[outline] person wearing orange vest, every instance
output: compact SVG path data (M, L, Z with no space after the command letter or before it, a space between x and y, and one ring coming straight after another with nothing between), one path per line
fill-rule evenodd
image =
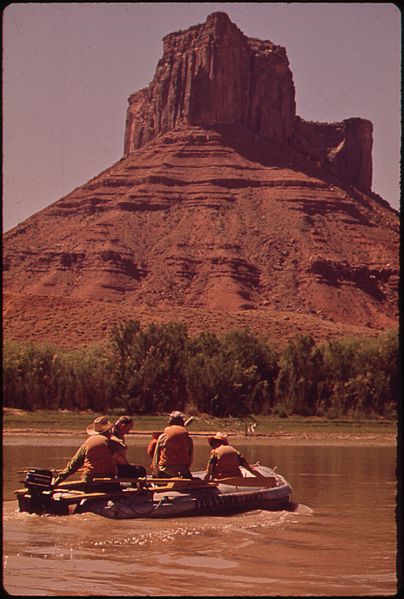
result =
M175 411L170 414L169 425L165 428L163 433L158 437L154 452L152 464L153 475L161 478L170 477L193 478L190 469L193 457L193 442L187 430L184 425L185 421L185 416L180 412Z
M60 472L52 484L56 486L64 480L82 468L82 475L81 477L84 482L89 482L95 477L115 477L117 473L117 463L123 463L124 457L124 453L122 445L111 438L113 429L113 425L106 416L96 418L87 428L86 431L89 436L68 463L65 469Z
M147 453L149 457L153 460L154 455L157 443L157 441L160 435L163 434L162 431L156 432L158 431L156 431L152 433L152 438L149 443L147 447ZM152 472L153 470L153 463L152 461L151 466Z
M114 459L118 457L117 462L117 473L118 477L127 478L134 478L145 477L147 473L145 467L131 464L127 458L127 445L124 437L130 432L133 426L133 418L124 414L117 419L112 428L112 433L110 439L110 444L116 443L118 447L121 445L123 451L114 453Z
M212 437L208 437L208 443L212 449L207 467L207 472L205 476L205 480L216 479L221 479L231 477L242 477L243 475L240 466L242 466L257 477L261 477L263 475L249 464L241 454L233 447L229 445L227 435L223 433L218 432Z
M130 432L133 426L133 418L129 416L125 415L119 417L115 422L112 428L112 438L117 441L121 443L125 451L125 455L126 463L130 464L129 463L126 457L127 445L125 440L125 436Z

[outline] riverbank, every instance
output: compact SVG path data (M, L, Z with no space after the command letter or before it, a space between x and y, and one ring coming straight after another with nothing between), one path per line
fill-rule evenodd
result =
M214 418L207 415L195 415L189 429L193 437L206 437L218 431L224 431L230 436L238 438L285 443L292 441L297 444L310 442L327 443L365 442L396 444L397 422L393 420L379 419L329 419L317 417L296 417L282 418L270 416L261 416L241 418ZM3 436L24 435L49 435L78 437L84 434L87 426L97 415L91 412L81 412L40 410L32 412L8 408L3 408ZM134 415L134 429L128 438L149 437L153 431L161 431L167 424L168 414L154 416L148 415ZM109 413L109 418L113 421L118 415Z

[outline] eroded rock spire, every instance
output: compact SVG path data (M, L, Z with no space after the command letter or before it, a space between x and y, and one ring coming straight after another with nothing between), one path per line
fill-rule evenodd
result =
M207 127L236 127L254 134L271 144L272 155L286 157L289 163L330 173L343 183L365 190L371 190L372 174L372 124L363 118L347 119L339 123L319 123L307 122L296 116L295 91L292 74L285 49L271 42L245 36L225 13L217 12L208 16L206 22L165 36L163 40L163 55L158 63L154 77L149 86L130 96L125 130L124 157L181 124ZM269 163L268 156L262 155L263 162Z

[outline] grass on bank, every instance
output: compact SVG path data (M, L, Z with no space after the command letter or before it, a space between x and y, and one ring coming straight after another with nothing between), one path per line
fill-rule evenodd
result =
M320 417L305 417L293 416L286 418L271 416L263 416L240 418L216 418L203 414L195 416L190 428L190 432L209 432L224 431L245 434L247 427L255 422L255 434L267 434L273 432L316 432L367 433L376 432L383 433L396 431L398 421L381 418L367 419L328 419ZM98 415L89 411L85 412L38 410L31 412L15 409L3 408L3 430L31 429L37 431L55 432L66 431L85 431L86 427ZM168 414L156 415L134 415L134 431L143 432L163 430L168 421ZM107 415L112 421L118 416L112 412Z

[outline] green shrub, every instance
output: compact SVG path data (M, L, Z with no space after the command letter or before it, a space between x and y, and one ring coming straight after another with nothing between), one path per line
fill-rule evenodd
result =
M27 410L46 409L91 410L101 413L109 410L148 414L188 408L198 412L223 417L242 417L252 414L274 414L285 417L295 414L304 416L321 415L329 418L395 415L400 389L397 334L390 332L374 338L346 338L317 344L311 336L301 336L291 340L281 352L245 331L232 331L220 337L212 333L202 333L190 339L186 326L180 323L151 324L143 329L136 320L117 324L105 345L66 351L54 346L5 342L3 349L3 406Z

